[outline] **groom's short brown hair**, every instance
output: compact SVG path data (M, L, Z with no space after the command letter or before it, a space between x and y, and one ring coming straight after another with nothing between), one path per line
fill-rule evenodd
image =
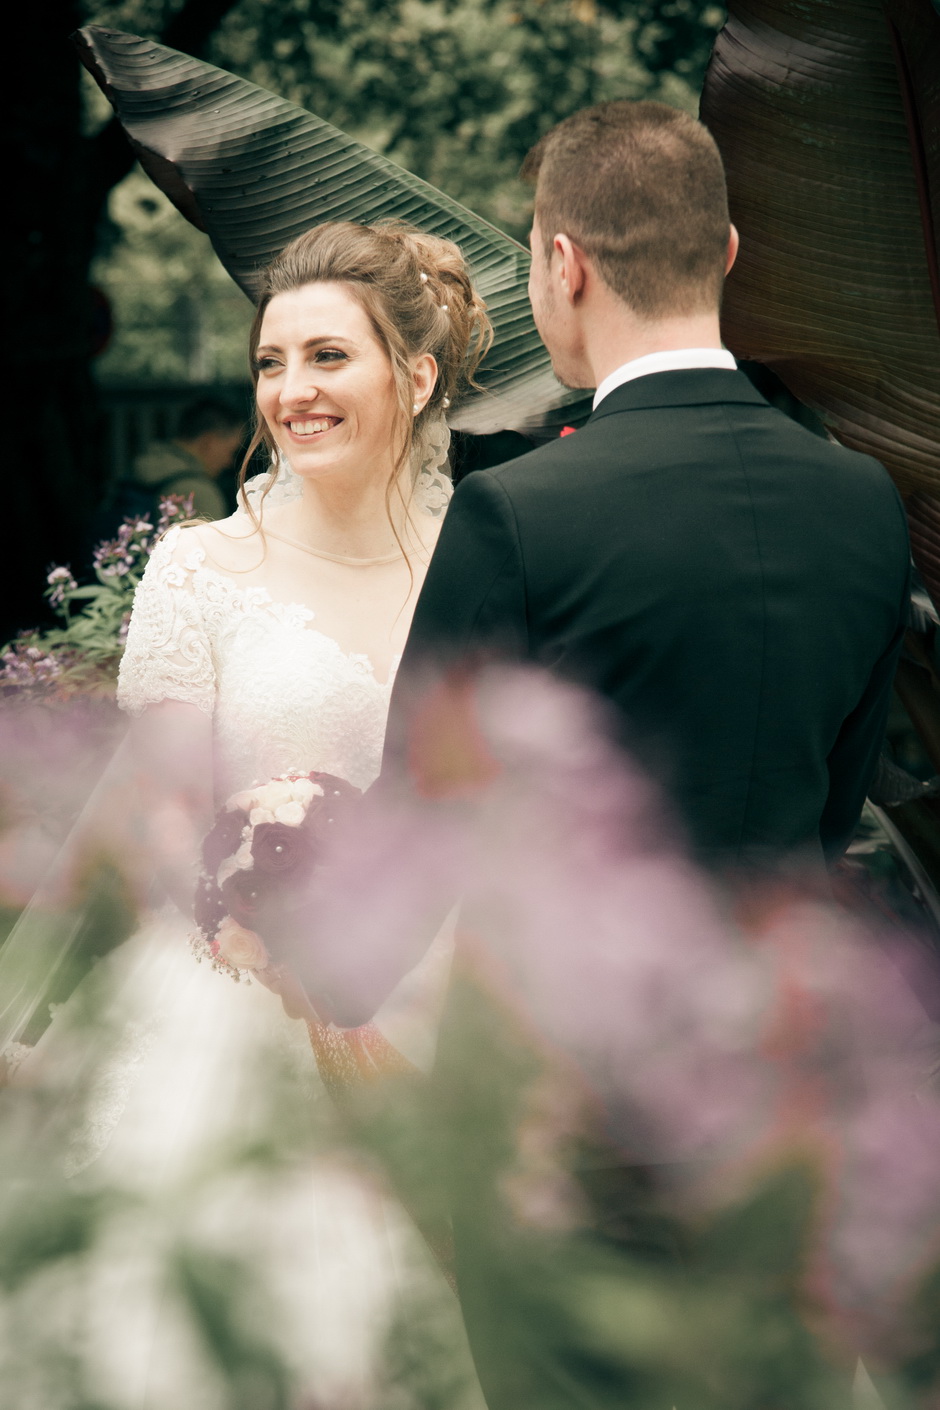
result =
M579 111L550 130L526 156L521 176L536 180L535 213L549 258L555 234L564 233L584 250L607 285L642 317L654 318L703 311L720 303L728 245L729 219L724 171L717 147L707 128L686 113L655 102L612 101Z

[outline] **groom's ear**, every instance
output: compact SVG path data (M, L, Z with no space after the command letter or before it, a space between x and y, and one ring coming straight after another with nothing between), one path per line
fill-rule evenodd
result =
M563 294L572 305L579 301L584 291L587 282L589 261L583 250L567 235L557 234L553 241L551 267Z
M738 253L740 241L738 231L732 223L730 226L728 246L725 270L725 276L727 276L734 264Z

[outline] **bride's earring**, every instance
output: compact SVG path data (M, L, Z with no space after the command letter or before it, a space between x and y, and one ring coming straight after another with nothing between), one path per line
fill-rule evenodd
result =
M420 409L418 403L414 401L413 406L413 414L417 415Z

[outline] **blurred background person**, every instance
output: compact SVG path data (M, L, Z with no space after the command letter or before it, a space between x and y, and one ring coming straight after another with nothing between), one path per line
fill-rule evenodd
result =
M94 549L100 542L113 539L126 519L139 520L148 517L155 525L160 517L160 504L167 496L192 497L192 517L213 521L227 517L234 507L234 459L245 438L245 414L240 408L218 394L206 394L184 404L176 422L176 433L171 439L150 441L133 459L128 473L114 482L92 518L92 531L83 556L90 563Z
M231 466L244 437L244 417L242 411L218 395L205 395L186 404L180 414L176 434L171 440L152 442L134 459L130 477L117 485L113 503L118 517L155 510L160 499L169 494L193 497L193 516L213 520L224 518L230 511L220 478Z

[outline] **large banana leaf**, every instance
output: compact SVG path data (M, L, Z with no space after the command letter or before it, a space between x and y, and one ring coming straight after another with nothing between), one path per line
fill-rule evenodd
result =
M727 285L722 325L728 346L739 356L769 364L797 397L817 411L837 438L882 460L903 492L940 493L940 282L937 275L940 222L940 15L931 0L729 0L729 19L715 46L702 98L702 115L718 141L727 167L732 215L742 235L741 254Z
M255 293L258 269L295 235L321 221L348 219L366 223L391 217L405 220L428 232L454 240L461 246L494 325L497 339L480 376L486 393L469 396L450 414L452 427L481 434L507 428L545 431L587 413L583 395L565 391L556 380L535 329L527 299L529 251L466 208L316 116L218 68L139 37L90 25L77 36L80 56L112 104L144 169L192 223L207 232L225 268L250 297Z

